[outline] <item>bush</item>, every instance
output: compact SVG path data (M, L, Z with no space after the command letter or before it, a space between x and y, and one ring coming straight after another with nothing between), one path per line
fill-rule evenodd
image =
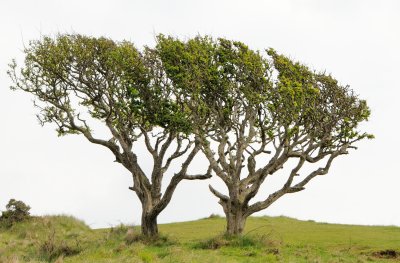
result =
M3 211L1 216L0 219L0 225L7 226L5 227L10 227L16 223L19 222L26 220L30 218L30 212L29 214L30 207L23 202L11 198L6 206L6 211Z

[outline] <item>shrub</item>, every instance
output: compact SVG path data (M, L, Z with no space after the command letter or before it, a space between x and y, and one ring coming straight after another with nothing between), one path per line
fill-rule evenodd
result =
M7 226L5 227L10 227L14 224L28 219L30 218L30 212L29 214L30 207L23 202L11 198L6 206L6 211L3 211L1 216L0 219L0 225Z

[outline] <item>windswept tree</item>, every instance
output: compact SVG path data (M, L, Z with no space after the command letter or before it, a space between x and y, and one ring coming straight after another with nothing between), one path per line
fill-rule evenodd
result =
M129 188L135 192L142 205L142 217L141 226L142 234L146 236L154 236L158 235L157 217L169 203L178 183L185 179L205 179L210 177L209 173L191 176L187 174L188 166L200 149L200 144L190 134L191 124L184 108L170 99L172 93L170 81L166 78L161 62L153 50L145 48L141 52L130 42L115 42L106 38L97 38L78 35L60 35L54 38L44 37L37 41L32 41L25 50L25 64L19 69L14 61L8 73L14 84L13 89L33 94L35 106L39 109L38 118L41 124L51 123L56 125L57 135L82 134L89 142L105 147L115 156L115 161L122 164L132 175L133 186ZM140 141L144 143L153 160L153 168L150 174L146 174L138 161L139 152L137 146ZM163 178L173 162L179 163L180 170L173 175L163 194L161 190ZM105 138L98 137L93 130L101 124L108 132L109 136Z
M202 150L209 162L212 170L224 183L227 189L226 193L210 186L210 190L219 200L227 219L227 233L235 235L242 233L247 217L268 207L285 194L298 192L304 190L307 183L317 176L327 174L335 158L348 153L348 149L356 149L354 143L373 136L356 129L359 123L367 120L370 112L365 101L358 98L348 86L342 86L332 76L312 71L307 67L280 54L271 49L264 55L251 49L243 43L222 39L214 40L209 37L198 37L185 41L169 37L160 36L158 40L157 51L164 65L168 77L174 85L177 101L187 106L194 124L193 131L199 139ZM284 184L269 195L256 202L251 202L267 178L283 168L287 172Z

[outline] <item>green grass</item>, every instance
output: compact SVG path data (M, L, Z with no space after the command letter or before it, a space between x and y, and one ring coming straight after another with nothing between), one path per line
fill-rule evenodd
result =
M80 221L68 216L33 217L28 221L17 224L9 229L0 229L0 262L118 262L246 262L400 262L400 228L387 226L363 226L317 223L310 221L301 221L285 217L249 217L244 235L238 238L226 237L222 235L225 227L225 219L216 217L194 221L160 225L161 238L154 243L139 236L139 228L121 225L113 228L92 230ZM396 258L390 253L397 253Z

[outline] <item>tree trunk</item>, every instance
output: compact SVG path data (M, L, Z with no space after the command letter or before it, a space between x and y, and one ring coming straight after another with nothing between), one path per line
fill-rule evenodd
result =
M243 211L240 205L235 206L231 203L231 208L226 210L225 211L227 223L227 227L226 232L229 235L241 235L244 229L247 217L245 216L244 215Z
M141 231L142 235L146 237L153 238L158 236L158 231L157 218L159 213L155 213L154 208L154 203L158 201L159 200L154 200L152 196L150 195L144 195L142 199L141 198L142 206L141 228Z
M152 216L151 213L145 212L147 211L143 211L141 222L141 231L143 236L152 238L158 236L158 229L157 220L157 216Z

